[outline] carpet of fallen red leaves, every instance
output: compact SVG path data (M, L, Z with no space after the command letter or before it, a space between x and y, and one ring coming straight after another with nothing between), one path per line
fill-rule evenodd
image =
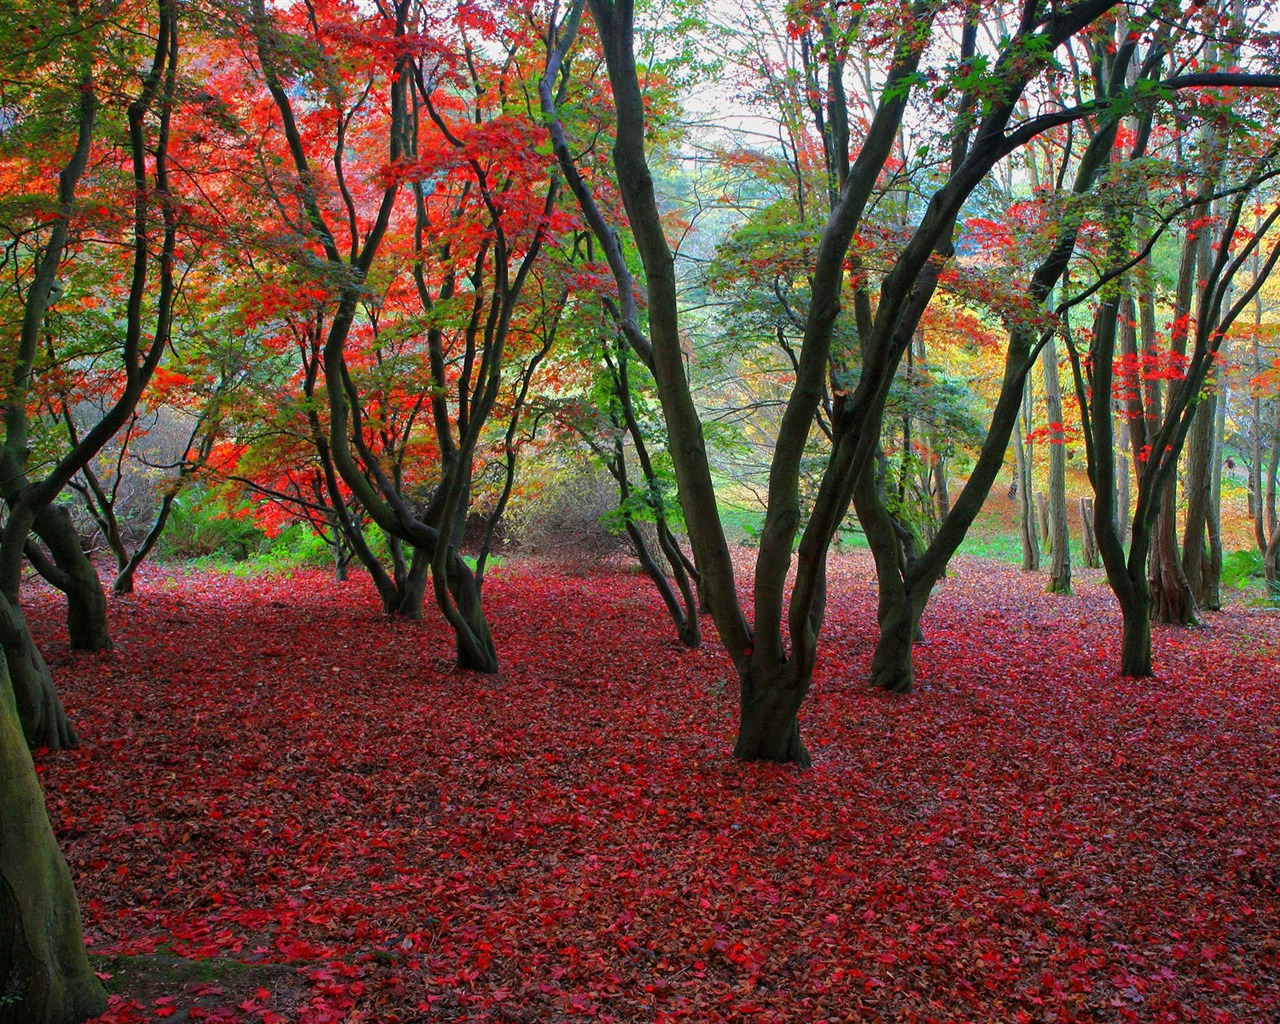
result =
M720 652L679 649L645 579L622 571L580 575L503 566L486 595L504 664L499 676L455 674L444 626L385 618L365 582L334 583L318 572L260 579L153 571L138 596L112 600L115 652L68 654L53 597L33 597L31 616L84 742L82 750L39 758L53 820L77 881L90 948L114 993L105 1022L670 1022L1269 1022L1280 1020L1280 626L1275 615L1242 607L1212 617L1204 630L1156 629L1156 679L1117 678L1118 617L1103 588L1086 581L1071 598L1045 597L1042 577L965 559L932 602L914 696L893 699L864 688L873 635L873 587L866 558L847 556L835 568L824 654L801 724L815 761L811 772L731 761L736 685Z

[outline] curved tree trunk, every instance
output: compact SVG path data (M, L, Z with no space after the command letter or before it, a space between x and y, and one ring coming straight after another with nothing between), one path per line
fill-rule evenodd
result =
M1263 560L1264 578L1268 596L1274 599L1280 597L1280 524L1272 532L1268 542L1263 551Z
M107 619L107 604L104 590L96 569L84 551L68 511L59 505L45 506L36 516L32 530L44 541L60 572L51 582L65 593L67 600L67 622L70 646L74 650L95 651L110 650L112 646Z
M57 693L49 670L31 636L22 609L7 598L0 596L0 647L6 667L7 681L4 686L12 691L24 735L30 748L68 749L77 746L78 739Z
M387 608L388 612L417 622L423 618L425 596L430 574L430 556L425 552L415 547L406 572L397 580L394 606Z
M0 1024L74 1024L106 1011L106 997L86 957L79 912L70 873L52 834L39 782L21 729L7 671L0 660Z
M450 548L437 557L432 573L436 603L453 629L456 641L457 664L459 669L487 673L497 673L499 666L496 648L481 601L481 590L475 575L456 549Z
M177 496L177 490L166 492L162 498L161 504L151 528L143 541L127 560L118 573L112 587L113 594L118 595L134 593L134 581L137 570L151 553L165 529Z

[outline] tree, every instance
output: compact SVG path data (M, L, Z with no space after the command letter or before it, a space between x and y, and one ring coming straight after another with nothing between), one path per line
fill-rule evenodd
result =
M76 13L65 47L5 47L6 78L20 84L34 111L48 103L73 125L70 141L58 139L62 153L55 196L33 195L26 227L10 252L24 266L16 292L21 305L21 328L7 355L3 444L0 455L8 514L0 540L0 640L5 658L0 670L0 1020L46 1024L80 1021L106 1008L103 992L87 961L71 879L51 834L33 764L23 744L63 747L76 741L18 604L21 569L30 531L63 488L129 418L168 340L177 217L169 182L168 139L177 79L178 11L169 0L159 0L153 24L131 25L128 37L152 48L139 88L123 113L133 212L130 227L132 249L127 301L118 348L121 381L117 399L78 442L36 475L29 460L30 416L38 393L35 376L46 316L59 294L59 278L79 214L78 191L88 166L102 107L96 65L100 33L110 30L114 8ZM144 303L154 269L159 280L153 339L144 338ZM8 126L15 136L45 127L34 114L35 123ZM71 88L39 93L42 82L72 82ZM19 24L15 11L1 10L7 24ZM160 221L158 244L152 227Z
M23 236L22 250L30 257L22 299L22 331L10 356L5 401L5 436L0 458L8 515L0 542L0 635L23 728L33 746L65 747L76 742L42 658L32 643L17 600L22 568L33 527L53 545L54 562L83 569L86 562L62 556L75 541L50 509L55 497L129 419L167 343L175 288L173 261L176 246L178 213L171 192L167 149L177 77L176 12L168 2L160 3L151 66L125 113L133 210L126 234L132 244L121 339L117 340L118 367L113 401L73 447L55 457L37 478L30 463L31 414L39 405L39 361L47 313L62 291L57 280L79 212L77 193L99 126L99 107L92 48L73 52L77 74L74 143L58 175L58 194L36 209L30 238ZM91 600L89 615L100 618L101 587L92 573L98 600ZM147 302L153 272L160 280L154 300ZM150 310L154 318L153 332L146 338L145 320ZM69 613L84 607L71 603ZM157 219L161 237L154 238ZM74 582L86 582L82 572Z
M522 37L502 37L495 14L471 4L440 20L428 6L406 0L357 15L337 8L318 21L300 7L280 16L260 2L252 4L258 74L272 97L285 139L309 252L324 265L334 302L323 345L323 379L327 403L329 452L338 475L378 527L412 545L429 561L435 602L454 631L460 667L493 672L498 658L481 603L483 563L471 569L460 550L475 484L476 454L502 394L507 347L517 327L524 288L553 228L557 187L538 151L540 129L515 109ZM397 310L406 317L410 296L420 307L398 330L424 336L427 378L420 396L423 421L433 433L439 459L437 479L419 507L400 490L368 441L380 407L375 392L361 390L360 362L377 361L378 331L390 327ZM305 81L324 85L315 102L326 116L310 119L292 93ZM492 67L471 37L476 32L508 48L507 59ZM400 299L372 311L368 302L380 284ZM407 193L413 199L407 217L398 202ZM435 25L437 34L419 32L418 23Z
M891 155L903 117L924 76L922 65L939 13L932 5L859 5L846 29L878 34L888 59L878 104L855 156L836 152L838 196L826 223L811 272L811 303L793 388L788 400L770 473L768 505L753 582L754 620L750 625L738 597L733 566L720 522L702 424L685 376L670 246L665 238L645 150L645 107L634 52L634 10L629 0L592 0L591 9L604 49L617 110L614 168L646 276L648 333L624 315L627 333L654 373L670 439L682 506L713 618L741 679L739 734L734 753L741 758L809 763L796 716L811 683L824 599L826 554L858 482L875 460L889 387L944 268L962 204L999 160L1041 131L1083 117L1084 109L1059 110L1013 124L1021 91L1049 65L1054 49L1112 9L1111 3L1077 3L1042 17L1028 7L1015 30L991 58L952 68L946 79L960 90L953 112L959 119L950 171L884 274L873 302L858 254L849 248ZM862 368L855 387L834 403L832 451L807 520L803 525L799 493L800 465L831 363L840 361L831 344L848 268L864 286L854 288L854 317ZM574 190L602 245L617 250L611 233L576 184ZM611 254L622 303L631 293L630 277ZM800 538L794 588L786 587L795 539ZM557 145L562 164L570 153Z
M1162 353L1156 342L1155 314L1146 290L1135 317L1114 281L1101 291L1086 352L1072 339L1070 350L1077 392L1085 416L1084 437L1095 501L1095 531L1108 580L1119 601L1124 623L1119 667L1124 676L1152 675L1151 634L1153 583L1147 579L1148 555L1167 602L1171 588L1181 594L1185 584L1169 575L1179 567L1163 558L1160 548L1177 541L1167 533L1172 514L1167 495L1206 382L1227 334L1280 259L1280 246L1266 236L1280 215L1280 205L1273 206L1257 231L1241 231L1241 218L1265 183L1280 175L1280 149L1272 142L1254 151L1243 121L1234 121L1231 159L1210 179L1200 177L1189 199L1178 199L1162 216L1165 223L1181 218L1184 230L1168 352ZM1111 411L1113 393L1126 403L1137 468L1137 490L1127 553L1116 522L1115 439ZM1132 253L1134 225L1144 222L1118 206L1123 189L1117 188L1103 207L1108 233L1107 265L1114 274L1142 264L1164 227L1154 227L1140 242L1137 257ZM1221 94L1201 94L1204 117L1219 118ZM1211 255L1196 278L1201 231L1209 231ZM1212 73L1181 74L1173 79L1196 86L1215 84ZM1237 276L1257 254L1261 271L1241 288ZM1277 86L1275 76L1229 78L1247 85ZM1150 131L1149 121L1138 133L1133 156L1142 156ZM1140 179L1132 184L1145 207L1151 183ZM1153 384L1166 379L1170 385L1157 406ZM1206 211L1214 201L1222 201L1221 216L1206 219ZM1245 105L1242 97L1232 96L1237 111ZM1123 338L1137 331L1143 344ZM1166 525L1156 530L1162 514Z

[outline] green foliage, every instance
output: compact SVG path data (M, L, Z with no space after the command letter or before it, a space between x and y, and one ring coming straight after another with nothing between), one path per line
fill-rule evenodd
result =
M213 558L224 561L243 561L262 546L267 537L254 524L248 514L248 504L229 514L225 505L207 492L193 489L175 499L164 533L157 544L157 556L163 560L186 560L200 558Z
M1221 574L1221 583L1223 587L1238 590L1245 589L1263 576L1263 557L1255 550L1237 550L1224 555Z

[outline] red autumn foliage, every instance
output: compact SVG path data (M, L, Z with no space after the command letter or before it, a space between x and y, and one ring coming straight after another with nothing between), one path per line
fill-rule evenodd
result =
M1209 630L1156 629L1156 679L1128 681L1112 674L1120 623L1108 592L1086 581L1072 599L1044 596L1040 577L966 559L930 605L914 696L895 699L863 688L874 635L874 588L868 559L846 555L832 567L829 638L802 724L815 759L812 771L730 761L736 687L721 652L682 650L639 574L568 575L504 567L485 591L506 662L499 677L457 675L444 625L383 617L372 588L311 573L258 579L153 573L142 594L115 601L111 654L66 654L54 597L36 597L31 617L85 741L83 749L40 759L53 822L75 874L91 950L119 988L103 1023L174 1019L238 1022L933 1021L1273 1022L1280 1013L1280 835L1277 829L1280 622L1264 613L1236 610L1214 616ZM206 962L162 990L130 988L139 966L154 953Z

